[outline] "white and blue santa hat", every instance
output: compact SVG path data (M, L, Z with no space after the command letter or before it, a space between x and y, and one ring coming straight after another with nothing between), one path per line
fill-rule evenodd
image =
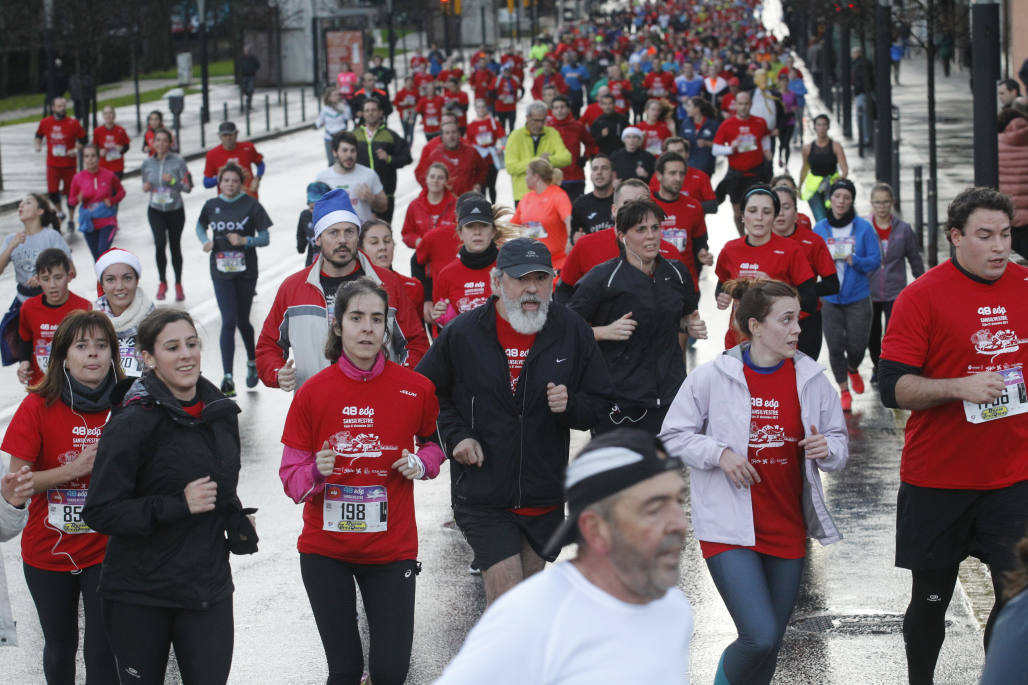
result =
M314 225L313 232L316 240L324 230L337 223L346 222L352 223L359 229L361 225L361 221L354 209L348 193L342 189L334 189L324 195L315 204L312 216Z

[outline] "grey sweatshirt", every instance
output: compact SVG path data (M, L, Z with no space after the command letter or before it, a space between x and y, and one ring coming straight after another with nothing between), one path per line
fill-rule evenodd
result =
M921 276L925 270L916 235L908 223L893 215L891 232L888 240L879 240L882 255L881 266L869 275L872 302L890 302L895 300L907 283L906 265L905 261L909 260L914 279ZM865 218L873 225L873 217L869 215Z
M144 184L148 182L152 184L152 189L150 195L149 206L160 211L173 211L179 209L183 206L181 192L190 192L192 188L192 181L187 168L185 160L178 154L169 152L162 161L153 156L145 159L141 167L141 176ZM162 180L165 174L169 175L173 182L169 183Z

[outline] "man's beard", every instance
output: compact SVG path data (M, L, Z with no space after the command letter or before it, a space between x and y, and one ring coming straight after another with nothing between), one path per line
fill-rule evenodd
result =
M515 300L507 297L501 284L498 294L506 310L508 321L513 329L522 335L532 335L537 333L545 326L549 305L549 299L544 300L536 295L526 294L522 295L520 299ZM534 302L539 304L539 308L532 312L526 312L522 310L521 305L528 302Z

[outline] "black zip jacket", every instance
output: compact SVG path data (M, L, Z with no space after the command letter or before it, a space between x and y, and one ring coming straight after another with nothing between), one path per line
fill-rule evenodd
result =
M547 506L564 503L564 476L569 457L570 429L589 430L611 411L615 389L589 326L577 315L552 301L544 328L538 334L521 371L515 394L511 393L507 357L497 338L495 296L486 304L458 316L448 324L415 369L434 382L440 405L438 425L441 442L448 455L464 438L474 438L481 444L484 456L482 467L468 466L450 460L451 492L453 504L499 507ZM549 382L567 385L569 397L567 411L557 414L550 411L545 393Z
M622 256L595 266L578 283L568 307L579 314L592 326L606 326L630 312L638 327L626 341L600 341L599 347L614 379L620 409L664 407L671 403L686 375L681 349L678 339L682 317L696 310L698 297L694 289L691 276L681 264L657 257L652 279L630 263Z
M90 528L110 536L102 569L100 591L105 598L134 604L202 610L232 596L233 588L225 532L229 513L240 508L236 492L240 462L240 443L237 419L239 407L202 376L197 389L205 406L199 419L188 415L161 381L149 372L142 377L121 382L112 394L113 413L101 436L83 516ZM191 515L183 492L188 483L208 475L218 484L215 511Z

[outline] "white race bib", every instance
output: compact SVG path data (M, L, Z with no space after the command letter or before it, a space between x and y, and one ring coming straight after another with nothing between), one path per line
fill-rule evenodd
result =
M106 161L113 161L117 160L121 158L121 154L119 149L115 147L106 149Z
M854 253L855 238L849 237L844 238L828 238L826 242L834 261L844 261Z
M983 423L1007 418L1028 412L1028 392L1026 388L1022 367L1012 367L998 371L1004 378L1005 384L1004 393L999 398L988 404L979 404L963 401L966 420L971 423Z
M55 528L65 534L77 534L94 532L81 520L81 513L89 490L81 489L51 489L47 491L48 515L48 523Z
M542 224L542 223L535 221L525 221L524 231L521 237L540 239L548 237L548 234Z
M434 127L439 125L439 118L434 116L424 118L426 126Z
M387 530L388 498L385 486L378 485L370 486L357 486L326 484L324 492L323 517L323 529L332 532L363 533L383 532Z
M56 144L52 146L52 155L56 157L67 156L67 149L65 145L60 145Z
M154 189L152 195L152 200L154 204L164 205L170 203L172 200L170 188L161 186Z
M738 144L737 151L741 153L757 150L757 142L755 136L747 134L748 135L741 135L738 139Z
M226 251L215 253L215 262L217 270L223 273L239 273L246 271L245 257L245 253L241 251Z
M476 143L481 146L491 146L493 143L493 135L491 131L485 131L477 134L476 139Z

